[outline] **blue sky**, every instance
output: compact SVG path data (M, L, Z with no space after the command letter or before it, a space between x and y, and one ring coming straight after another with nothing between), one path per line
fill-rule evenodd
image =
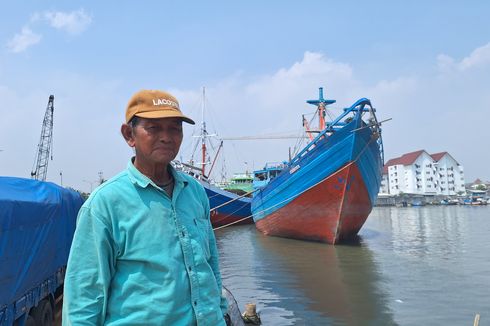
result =
M60 183L59 171L63 171L63 184L87 191L101 170L107 178L124 168L131 153L118 133L127 101L134 91L145 88L165 89L174 93L181 102L184 111L200 121L200 96L203 85L207 88L206 114L209 130L221 136L233 136L300 132L301 114L312 112L305 100L317 97L317 87L325 86L327 96L338 100L333 110L348 106L361 97L370 97L381 119L394 118L383 127L386 159L423 148L430 153L448 151L465 169L467 182L478 178L490 180L487 121L490 110L490 27L487 16L490 6L488 1L356 1L255 1L239 2L217 1L200 2L156 1L24 1L1 3L0 11L0 95L3 126L0 131L0 175L28 176L32 167L45 108L50 94L55 94L54 160L49 163L48 180ZM259 168L267 161L279 161L287 158L288 149L294 141L225 142L224 152L227 174ZM193 128L187 128L181 157L188 158L192 150Z

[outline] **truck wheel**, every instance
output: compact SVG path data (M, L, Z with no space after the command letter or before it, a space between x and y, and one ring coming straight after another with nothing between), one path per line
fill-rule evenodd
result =
M32 316L28 315L24 325L27 326L36 326L36 324Z
M31 314L34 320L35 324L35 325L42 326L53 326L53 322L54 318L53 311L50 303L48 299L43 299L37 306L32 309Z

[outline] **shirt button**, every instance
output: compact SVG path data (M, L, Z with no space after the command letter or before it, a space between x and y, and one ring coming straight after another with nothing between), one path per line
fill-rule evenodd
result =
M195 301L193 303L195 307L197 305L197 301Z
M190 273L192 271L192 267L190 267L188 269Z
M185 237L185 233L186 232L182 231L182 237Z

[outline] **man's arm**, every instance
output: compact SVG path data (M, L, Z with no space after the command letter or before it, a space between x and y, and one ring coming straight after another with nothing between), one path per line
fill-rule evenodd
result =
M114 253L112 233L105 223L88 207L82 207L79 213L75 233L70 252L64 284L63 314L62 312L63 325L100 325L104 323L107 306L108 292L114 269Z

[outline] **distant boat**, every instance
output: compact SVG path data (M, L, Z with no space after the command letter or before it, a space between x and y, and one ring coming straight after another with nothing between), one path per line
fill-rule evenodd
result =
M221 189L216 185L209 178L223 143L221 142L215 154L211 167L207 171L206 166L210 163L206 158L208 155L208 147L207 142L210 136L206 129L206 124L204 120L205 100L205 90L203 87L203 95L202 118L200 134L197 138L201 144L201 162L197 163L199 166L192 160L187 163L181 162L177 160L171 162L175 168L192 176L201 183L205 190L209 200L211 211L210 217L213 228L231 224L234 225L254 223L251 214L251 198L238 195L232 192Z
M444 199L440 201L440 204L443 205L457 205L459 204L459 200L455 199L451 199L447 198L449 199Z
M254 189L253 186L253 175L247 172L245 173L240 173L234 174L232 178L225 184L221 188L227 191L232 192L239 195L245 195L251 197Z
M360 99L330 122L325 121L326 107L336 101L323 98L323 89L319 88L319 99L306 102L316 106L319 120L319 130L311 130L307 122L303 117L303 123L311 140L300 152L288 161L266 165L262 170L254 171L254 185L257 189L252 200L252 212L257 229L268 235L325 242L335 244L355 237L369 215L376 200L380 186L383 161L383 148L380 125L370 101L365 98Z

